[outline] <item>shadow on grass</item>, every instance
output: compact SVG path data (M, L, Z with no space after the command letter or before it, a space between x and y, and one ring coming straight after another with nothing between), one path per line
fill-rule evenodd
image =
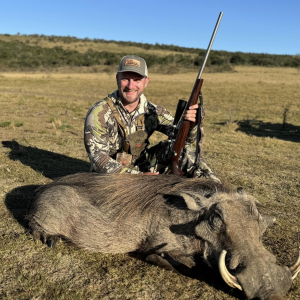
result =
M235 121L239 127L235 131L240 131L245 133L249 135L254 135L260 137L268 137L280 139L287 141L296 142L300 143L300 126L296 126L292 124L287 123L281 124L283 123L273 123L260 121L255 119L251 120L249 119L241 121ZM228 123L224 122L225 123L216 123L219 125L225 125Z
M243 293L237 289L233 289L226 284L222 278L218 269L217 264L212 268L207 265L203 260L202 255L195 255L194 259L196 264L194 267L190 268L176 261L169 256L168 253L164 253L164 258L173 268L169 268L163 263L148 261L146 253L138 253L134 252L129 254L129 256L147 263L158 266L169 271L175 272L187 277L203 282L217 290L221 290L231 296L241 299L243 298Z
M21 145L15 141L3 141L1 145L12 150L9 154L10 160L19 161L23 164L30 167L34 170L41 173L46 177L53 179L76 173L81 172L89 172L89 163L60 154L28 146ZM5 203L8 209L16 220L24 227L26 228L25 216L29 205L32 200L34 192L38 185L29 185L20 187L14 189L6 195Z
M234 289L227 285L221 276L218 268L216 264L213 268L209 267L203 260L201 256L200 255L195 257L196 265L196 266L192 268L188 277L198 280L202 282L206 282L209 286L213 287L217 290L220 290L224 292L232 297L236 297L238 299L244 299L245 296L244 296L243 292L239 291L238 289ZM215 299L219 299L217 298L212 298Z
M5 200L5 204L7 208L11 213L16 221L22 226L26 229L28 229L27 221L25 219L26 214L28 213L28 209L31 202L33 198L34 192L39 186L40 185L28 185L26 186L18 187L6 194Z
M89 171L90 164L86 162L79 159L69 157L65 155L55 153L45 150L34 147L20 145L17 141L3 141L2 144L4 147L12 149L9 155L10 160L19 161L23 164L30 167L34 170L41 173L44 176L53 179L76 173Z

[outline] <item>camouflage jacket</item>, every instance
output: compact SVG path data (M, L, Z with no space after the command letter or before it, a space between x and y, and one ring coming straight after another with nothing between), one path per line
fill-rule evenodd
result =
M106 173L141 173L136 169L126 167L115 160L117 153L122 151L122 143L124 138L123 133L120 129L116 120L106 100L102 99L90 108L87 114L85 121L84 134L84 142L91 164L91 168L97 172ZM139 104L135 110L129 113L122 103L118 95L118 90L108 96L112 101L118 113L121 120L126 126L128 134L133 134L137 129L137 119L139 115L144 114L144 120L143 129L146 133L148 138L156 131L166 134L172 129L173 117L164 107L155 105L149 102L142 93ZM187 143L192 143L196 139L197 131L196 127L190 131L187 139Z

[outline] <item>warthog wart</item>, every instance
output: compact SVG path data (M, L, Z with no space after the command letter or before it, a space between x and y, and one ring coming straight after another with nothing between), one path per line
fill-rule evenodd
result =
M65 177L37 189L27 217L33 236L51 244L60 236L82 248L92 251L115 253L142 252L148 255L147 259L169 269L172 267L165 257L170 257L177 262L190 268L195 265L194 255L201 254L208 265L213 266L218 263L222 278L231 286L243 290L247 298L272 299L283 299L300 269L300 259L290 268L276 264L276 258L264 248L261 239L267 227L273 222L274 218L260 214L257 208L255 198L246 194L242 189L232 192L220 184L210 180L196 178L192 179L181 178L173 175L148 176L115 174L105 175L94 173L81 173ZM227 270L226 265L230 268L233 275Z

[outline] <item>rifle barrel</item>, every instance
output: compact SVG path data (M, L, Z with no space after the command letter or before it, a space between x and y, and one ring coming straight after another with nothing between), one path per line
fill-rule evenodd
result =
M219 26L220 22L222 18L223 12L220 12L217 22L215 26L215 28L210 41L206 52L200 69L198 75L197 79L200 79L206 64L207 59L209 55L209 53L211 49L213 42Z

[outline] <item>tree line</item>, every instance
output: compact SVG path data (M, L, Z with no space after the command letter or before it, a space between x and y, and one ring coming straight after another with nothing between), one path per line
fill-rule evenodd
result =
M47 67L48 68L64 66L84 66L107 65L117 65L122 57L129 53L115 53L104 51L101 52L90 49L83 53L73 50L66 50L61 47L46 48L38 46L33 46L17 40L5 41L0 40L0 68L4 67L9 69ZM160 56L153 54L149 54L145 51L140 53L131 53L141 56L146 60L149 67L157 65L171 65L181 67L189 68L201 65L206 50L202 49L190 48L168 45L154 44L156 45L130 42L120 42L97 39L91 40L87 39L79 39L72 37L65 37L30 35L33 37L37 37L41 39L46 39L50 42L56 43L57 42L71 43L81 41L89 41L97 43L114 43L126 46L134 46L143 49L156 49L179 52L176 54L169 54L164 56ZM246 65L276 67L300 67L300 56L249 53L212 50L207 62L207 66L227 66Z

